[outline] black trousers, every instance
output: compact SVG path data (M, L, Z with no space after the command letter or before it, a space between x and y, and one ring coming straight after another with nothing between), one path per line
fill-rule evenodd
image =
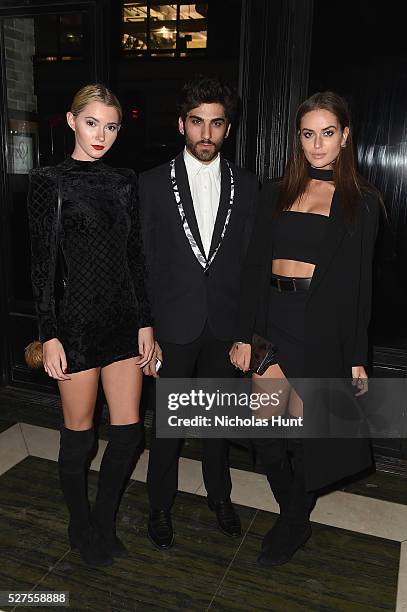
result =
M215 338L207 323L200 336L192 342L184 345L163 342L160 344L163 351L163 365L159 376L169 378L181 378L204 377L226 378L235 376L236 372L230 362L228 354L232 343L219 340ZM169 510L173 503L178 487L178 461L182 443L182 439L157 438L155 434L155 418L154 421L154 430L151 442L147 481L150 504L151 508ZM216 502L230 497L231 489L231 483L228 458L228 442L223 439L202 439L202 469L204 482L209 498Z

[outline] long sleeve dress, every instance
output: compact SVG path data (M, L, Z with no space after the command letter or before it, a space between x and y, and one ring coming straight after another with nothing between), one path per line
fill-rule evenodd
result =
M138 329L152 325L152 320L146 288L146 275L138 209L136 176L132 170L111 168L100 160L92 162L74 160L70 157L57 166L39 168L31 171L28 209L32 249L32 285L41 342L57 337L64 347L68 364L68 373L78 372L138 355ZM55 290L55 272L60 248L66 268L66 282L62 299L58 302ZM62 211L58 245L56 240L58 187L61 193Z

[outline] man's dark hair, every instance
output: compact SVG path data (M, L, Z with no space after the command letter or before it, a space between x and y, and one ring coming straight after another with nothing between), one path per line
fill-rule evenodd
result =
M216 77L211 77L198 75L185 84L179 97L178 104L178 111L184 122L188 112L204 103L218 103L223 105L226 117L229 122L233 122L237 116L239 103L239 99L236 90L228 83Z

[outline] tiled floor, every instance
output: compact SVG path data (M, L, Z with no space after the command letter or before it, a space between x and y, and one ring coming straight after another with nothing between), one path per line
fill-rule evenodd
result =
M407 479L403 477L393 474L381 472L376 472L344 488L345 491L359 495L407 505Z
M123 499L118 520L119 530L130 551L130 559L117 561L111 568L96 570L84 567L77 552L71 552L66 542L66 512L58 487L55 462L28 456L0 478L1 516L0 580L3 587L12 590L62 590L70 592L70 609L99 611L158 610L239 610L243 612L269 610L395 610L400 544L396 542L325 526L314 523L314 535L305 549L301 550L290 564L271 571L257 566L255 562L262 535L276 518L274 514L243 506L239 507L244 536L236 540L225 537L216 529L213 518L202 497L180 492L174 511L174 525L177 536L176 546L168 552L155 551L146 538L147 500L145 484L132 481ZM90 495L94 495L97 474L91 472Z
M254 612L338 611L359 612L382 610L407 612L407 480L380 472L320 499L312 515L313 537L289 564L272 570L259 567L256 562L261 537L275 520L277 507L270 493L264 476L250 471L251 458L245 449L235 447L232 458L233 501L237 503L243 526L242 538L229 539L217 531L213 514L207 509L196 443L188 440L180 468L180 491L173 512L176 540L175 547L166 553L155 550L146 537L148 508L145 484L148 450L142 455L123 498L118 519L119 531L130 551L130 559L117 561L110 569L94 570L83 565L77 552L70 551L66 536L67 515L58 484L56 467L59 417L53 397L41 410L25 401L18 408L5 405L3 395L0 414L0 590L62 590L70 592L70 611L115 612L177 610L191 612L208 610ZM94 495L98 469L105 444L102 440L90 474L90 495Z

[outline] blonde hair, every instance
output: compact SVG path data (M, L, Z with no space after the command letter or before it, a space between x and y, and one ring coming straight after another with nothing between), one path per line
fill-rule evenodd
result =
M75 95L72 101L70 111L76 117L85 107L89 102L97 101L109 106L114 107L117 111L119 118L119 124L122 120L122 108L120 103L115 94L104 85L99 83L89 84L82 87Z

